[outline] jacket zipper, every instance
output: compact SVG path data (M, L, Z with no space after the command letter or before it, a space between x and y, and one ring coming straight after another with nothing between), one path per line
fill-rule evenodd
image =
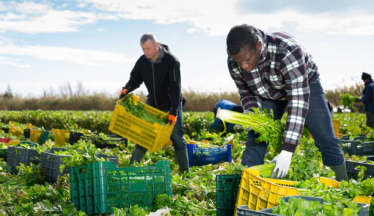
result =
M154 94L154 98L156 107L159 108L157 103L156 96L155 81L154 69L154 65L155 64L151 63L152 67L153 82Z

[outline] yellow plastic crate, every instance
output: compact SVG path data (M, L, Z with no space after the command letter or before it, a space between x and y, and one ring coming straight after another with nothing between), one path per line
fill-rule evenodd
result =
M20 141L18 140L11 140L7 143L4 143L4 145L10 146L14 146L18 144L19 144Z
M126 113L126 108L120 105L123 99L117 101L110 124L109 129L110 131L123 137L151 151L155 152L170 142L170 137L173 130L174 125L170 125L168 124L164 126L156 123L151 124L127 112ZM145 110L150 113L155 115L159 115L162 117L168 116L169 114L141 102L138 96L133 95L133 100L137 101L145 106Z
M335 180L324 177L320 177L319 180L319 182L323 183L327 189L328 186L330 186L337 189L339 188L339 182Z
M332 123L334 132L336 137L339 138L341 137L337 137L340 135L340 121L337 119L332 119Z
M356 195L358 196L354 197L353 201L360 203L370 204L372 199L372 197L370 196L364 196Z
M39 143L40 138L41 130L34 129L30 129L30 141L35 143Z
M259 174L257 170L248 168L243 170L237 198L236 207L243 205L248 205L249 209L256 210L260 210L273 207L279 205L278 198L291 195L299 195L298 189L290 187L299 182L274 179L268 179L262 178L255 175Z
M240 207L242 205L248 205L248 208L256 211L277 206L279 203L278 198L286 196L295 195L300 195L304 189L299 189L291 187L300 182L296 181L292 181L275 179L265 178L261 178L258 170L248 168L243 170L241 179L236 203L236 207ZM335 180L323 177L318 178L320 182L324 183L326 187L330 186L339 189L339 182L335 181ZM353 201L361 203L365 203L370 204L372 197L362 196L356 196ZM234 214L236 216L236 209Z
M35 127L30 123L26 123L25 126L26 130L27 129Z
M15 127L11 126L13 127L9 128L9 132L8 133L18 137L22 135L23 135L24 132L22 131L24 130L19 127Z
M52 133L54 133L54 141L56 146L63 146L66 144L64 143L69 141L70 131L65 129L51 129Z

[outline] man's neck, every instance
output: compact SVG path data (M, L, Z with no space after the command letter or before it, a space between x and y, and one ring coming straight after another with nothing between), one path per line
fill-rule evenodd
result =
M150 60L153 62L155 62L159 56L160 52L159 48L160 49L161 48L157 47L157 54Z

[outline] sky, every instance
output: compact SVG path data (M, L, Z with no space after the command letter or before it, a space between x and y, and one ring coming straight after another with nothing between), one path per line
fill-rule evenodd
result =
M0 94L3 94L9 86L13 93L23 97L41 97L44 92L58 94L64 86L70 85L75 92L81 86L87 94L102 93L117 95L128 80L132 69L136 61L142 54L139 39L145 33L152 33L157 37L158 41L169 46L171 52L181 61L182 91L210 92L236 91L236 87L228 72L226 61L226 36L233 25L250 24L266 32L286 32L296 37L313 57L319 69L321 81L325 90L359 82L363 71L374 74L373 62L374 58L374 1L370 0L317 0L313 1L307 0L142 0L45 0L16 1L0 0ZM134 93L141 92L147 93L144 84Z

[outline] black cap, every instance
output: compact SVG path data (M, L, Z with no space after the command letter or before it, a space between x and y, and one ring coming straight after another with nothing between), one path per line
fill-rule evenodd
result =
M371 79L371 75L365 72L363 72L362 75L362 80Z

